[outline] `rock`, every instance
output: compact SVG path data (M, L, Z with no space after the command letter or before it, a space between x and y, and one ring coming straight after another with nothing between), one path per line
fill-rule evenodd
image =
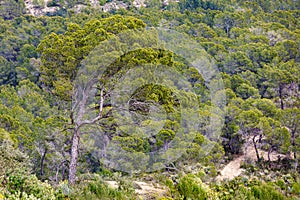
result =
M40 16L44 15L48 13L53 13L57 11L62 8L63 5L55 6L48 7L47 5L50 0L41 0L39 5L35 5L33 1L34 0L25 0L25 2L26 12L34 16ZM125 9L126 9L130 6L122 1L113 0L112 2L109 2L102 6L99 5L99 1L97 0L90 0L90 6L94 8L98 8L102 9L103 12L108 12L112 10ZM133 6L137 8L146 7L145 0L134 0L132 3ZM88 6L81 3L77 3L72 9L73 9L75 13L77 13L81 12L84 8L88 7Z

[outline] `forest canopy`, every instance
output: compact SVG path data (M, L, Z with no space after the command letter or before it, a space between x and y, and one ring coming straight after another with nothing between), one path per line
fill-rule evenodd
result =
M0 4L0 180L0 199L136 199L140 198L174 199L298 199L300 194L299 162L300 158L300 50L300 19L299 2L293 1L187 0L173 1L149 0L144 2L145 6L137 6L136 1L32 1L34 8L42 14L38 16L30 14L27 1L3 0ZM157 194L139 194L136 184L141 181L159 185L164 189ZM243 168L240 175L223 179L223 170L231 163L240 159L237 165ZM114 188L109 185L109 181L117 181L118 187ZM42 12L46 8L55 8L53 12ZM114 4L127 5L119 9ZM252 157L245 157L252 152Z

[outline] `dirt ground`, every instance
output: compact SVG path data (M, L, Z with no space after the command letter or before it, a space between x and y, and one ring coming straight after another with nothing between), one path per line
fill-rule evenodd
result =
M252 143L248 143L248 145L244 147L244 154L236 158L227 164L220 172L220 175L215 179L218 181L226 179L230 180L240 175L240 174L245 170L240 168L241 164L241 162L247 159L254 160L252 161L257 161L257 158L254 146ZM285 157L285 155L276 153L277 152L272 152L270 155L270 160L272 161L276 161L278 158L279 155L281 158ZM263 157L266 161L268 158L268 152L260 150L258 150L261 157Z

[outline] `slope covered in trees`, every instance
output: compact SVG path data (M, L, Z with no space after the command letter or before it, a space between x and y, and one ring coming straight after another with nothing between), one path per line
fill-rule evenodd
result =
M0 0L0 181L0 199L139 199L133 180L142 180L163 186L165 192L161 194L146 194L143 198L173 199L297 199L300 194L300 154L300 98L299 94L300 58L299 3L295 1L205 1L185 0L164 2L157 0L146 1L146 7L136 8L128 0L128 9L113 10L104 13L96 7L88 6L79 13L75 13L70 6L46 16L35 17L24 13L24 1ZM228 162L246 153L249 145L255 150L256 160L243 160L241 165L244 169L242 174L233 180L217 180L218 173ZM119 185L118 189L107 185L107 180L116 180ZM271 160L272 152L282 156ZM260 155L263 150L267 156Z

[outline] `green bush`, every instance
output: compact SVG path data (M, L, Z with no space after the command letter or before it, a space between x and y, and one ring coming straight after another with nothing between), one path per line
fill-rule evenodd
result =
M198 178L191 174L189 174L180 179L178 184L177 187L178 191L184 199L195 199L202 200L207 199L207 191L204 189L202 181Z
M80 184L74 187L73 190L70 195L70 199L76 199L80 200L80 199L84 200L87 199L91 200L95 199L107 200L111 199L118 200L125 200L136 199L136 194L134 194L131 190L127 190L127 188L125 188L126 190L120 189L122 188L115 189L108 186L104 181L99 178L94 179L96 180L86 180Z
M8 177L8 182L6 186L6 191L3 195L8 199L32 199L47 200L51 200L62 199L62 196L60 191L55 191L55 189L47 182L43 182L37 179L36 175L31 175L27 176L26 174L20 174L13 174Z
M296 195L300 196L300 183L298 182L294 182L292 185L292 193Z
M275 188L270 185L264 184L260 185L262 186L253 186L255 187L251 188L251 191L253 195L256 199L265 200L283 200L285 199L284 195L278 192Z

